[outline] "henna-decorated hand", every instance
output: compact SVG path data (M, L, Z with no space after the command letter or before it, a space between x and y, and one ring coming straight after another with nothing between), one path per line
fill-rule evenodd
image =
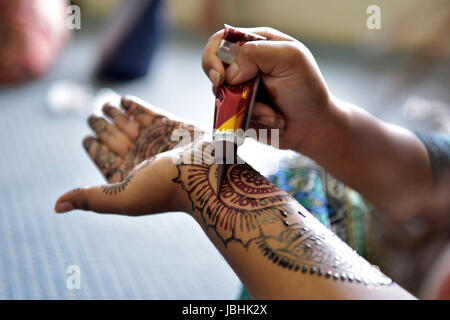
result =
M108 105L104 107L104 112L114 121L114 125L101 118L90 118L89 122L99 138L87 138L84 143L90 155L105 176L112 184L73 190L61 196L56 202L55 211L61 213L76 209L131 215L139 215L171 211L184 211L192 215L199 223L236 272L255 298L374 298L379 297L412 298L388 278L353 251L284 191L274 185L246 164L234 164L229 166L219 196L216 189L217 175L217 165L213 163L213 144L202 140L180 146L170 138L176 128L185 129L191 139L195 132L194 127L174 120L146 108L134 100L125 98L120 102L125 112ZM381 290L367 290L367 286L377 287Z
M120 109L109 104L105 104L102 109L104 114L112 123L101 117L91 116L88 120L89 125L96 134L97 138L90 136L84 139L83 144L90 157L110 184L105 186L72 190L59 198L55 207L56 212L65 212L74 209L90 210L100 212L120 213L132 215L183 209L171 204L178 200L173 196L176 186L171 181L176 175L175 161L178 161L182 145L204 135L203 131L183 122L173 120L156 111L156 107L144 107L145 103L134 97L122 97Z
M91 136L84 139L83 144L89 155L108 182L113 183L121 181L141 162L160 153L173 149L180 142L176 139L172 141L172 133L178 129L184 129L182 133L190 135L191 141L194 137L194 133L202 135L202 131L188 124L170 119L166 116L156 111L156 107L150 106L146 107L144 102L134 97L123 97L120 102L122 110L107 103L102 108L103 114L113 122L111 123L101 117L91 116L88 120L89 125L97 135L97 139Z

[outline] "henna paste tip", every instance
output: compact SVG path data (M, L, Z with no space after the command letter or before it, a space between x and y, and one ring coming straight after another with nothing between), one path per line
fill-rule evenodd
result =
M86 137L83 141L83 146L87 152L90 148L92 144L95 140L93 137Z
M218 164L217 179L217 193L218 197L220 195L220 191L224 176L226 172L226 165L224 164Z

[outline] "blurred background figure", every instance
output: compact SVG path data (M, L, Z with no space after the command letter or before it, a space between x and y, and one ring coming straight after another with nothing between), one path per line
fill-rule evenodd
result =
M15 1L1 0L0 3L0 84L6 85L23 82L37 76L41 75L48 70L54 61L67 39L69 31L65 26L66 22L66 9L69 1L59 0L19 0Z
M447 34L450 24L450 4L448 0L346 0L286 0L272 1L250 0L150 0L146 1L92 0L0 0L0 92L0 238L0 299L60 298L159 299L233 299L241 296L241 282L195 223L185 215L175 214L136 219L113 216L100 217L88 214L75 214L62 217L54 215L52 205L61 192L75 186L100 184L104 181L82 149L81 140L90 132L85 124L87 113L99 113L102 103L124 94L135 95L173 114L211 126L214 104L210 83L201 70L201 56L208 37L225 23L240 27L271 26L302 41L313 52L331 92L341 99L358 105L382 119L417 131L450 134L450 42ZM448 267L448 225L442 222L449 211L449 184L442 182L442 194L430 196L430 209L414 220L395 224L368 204L354 191L330 177L324 181L319 169L296 154L257 147L249 140L240 150L242 157L263 173L273 173L271 159L289 159L271 179L305 199L303 204L316 211L321 220L402 286L422 298L444 297L448 292L440 287ZM82 290L69 290L66 286L66 268L77 264L82 271ZM66 25L70 3L81 8L81 29L69 30ZM381 29L367 29L367 7L379 5L381 16ZM350 198L351 210L339 198Z
M130 80L147 74L153 54L160 41L160 37L164 27L164 22L160 16L161 0L134 0L132 1L124 1L116 11L116 14L111 18L107 29L106 40L103 44L101 63L99 70L99 76L117 80Z

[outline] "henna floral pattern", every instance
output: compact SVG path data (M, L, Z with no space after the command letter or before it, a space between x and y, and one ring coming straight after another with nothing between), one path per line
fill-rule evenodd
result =
M362 258L309 213L283 190L277 187L249 166L245 164L230 164L219 195L216 190L217 174L217 164L210 164L212 156L197 163L193 161L198 153L205 155L205 149L212 149L210 143L203 142L184 146L177 164L178 175L173 181L179 184L189 197L194 214L198 214L205 230L215 232L225 247L232 242L239 243L245 248L255 247L268 259L278 266L300 274L308 274L333 280L375 286L389 285L393 282L377 269ZM94 139L85 140L85 146L105 176L113 180L121 182L103 187L103 192L109 195L114 195L124 190L138 171L149 165L157 154L170 150L179 144L169 138L177 128L187 129L194 138L194 127L171 120L164 116L152 114L150 122L145 125L141 122L139 128L139 134L134 146L118 167L116 158L99 144L94 145ZM130 112L135 118L144 115L148 112L144 107L134 105Z
M229 176L240 175L243 170L250 174L258 174L247 165L234 165L229 168L227 175L222 184L220 198L216 194L216 185L210 182L217 179L217 166L199 165L178 165L179 174L175 181L183 184L183 187L189 195L194 210L201 212L205 229L213 229L226 246L231 241L238 241L247 248L250 241L259 235L261 226L275 222L282 223L282 218L279 214L279 210L283 209L288 200L288 196L281 190L269 189L266 193L258 192L253 195L240 191L240 187L236 186Z
M229 167L219 196L216 189L217 165L193 164L180 161L177 166L179 175L173 180L180 184L189 196L193 210L199 214L205 230L214 231L226 247L231 242L238 242L248 249L253 244L258 247L262 254L275 264L288 270L302 274L308 274L338 281L375 286L389 285L393 282L375 267L371 265L310 214L285 192L274 185L249 166L236 164ZM205 144L201 148L206 149Z
M324 229L324 232L316 232L324 226L313 226L313 224L320 223L310 216L306 224L298 223L288 226L283 232L275 236L266 234L262 232L261 237L256 240L256 244L265 256L275 264L287 269L304 273L314 274L320 277L329 278L336 280L358 283L362 283L366 285L388 285L392 284L391 279L386 276L377 268L373 266L365 260L328 229Z

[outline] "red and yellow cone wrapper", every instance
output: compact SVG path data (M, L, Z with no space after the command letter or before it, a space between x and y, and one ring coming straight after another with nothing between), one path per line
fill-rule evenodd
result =
M238 85L231 85L224 83L217 89L215 102L214 125L213 138L215 149L215 161L218 165L218 173L217 194L219 194L221 184L226 173L226 164L230 164L235 163L236 157L237 147L242 144L245 136L244 131L248 128L260 79L258 75L256 78ZM248 41L266 40L266 38L256 34L243 32L226 24L221 44L218 50L218 56L222 61L226 69L232 63L238 54L241 46Z

